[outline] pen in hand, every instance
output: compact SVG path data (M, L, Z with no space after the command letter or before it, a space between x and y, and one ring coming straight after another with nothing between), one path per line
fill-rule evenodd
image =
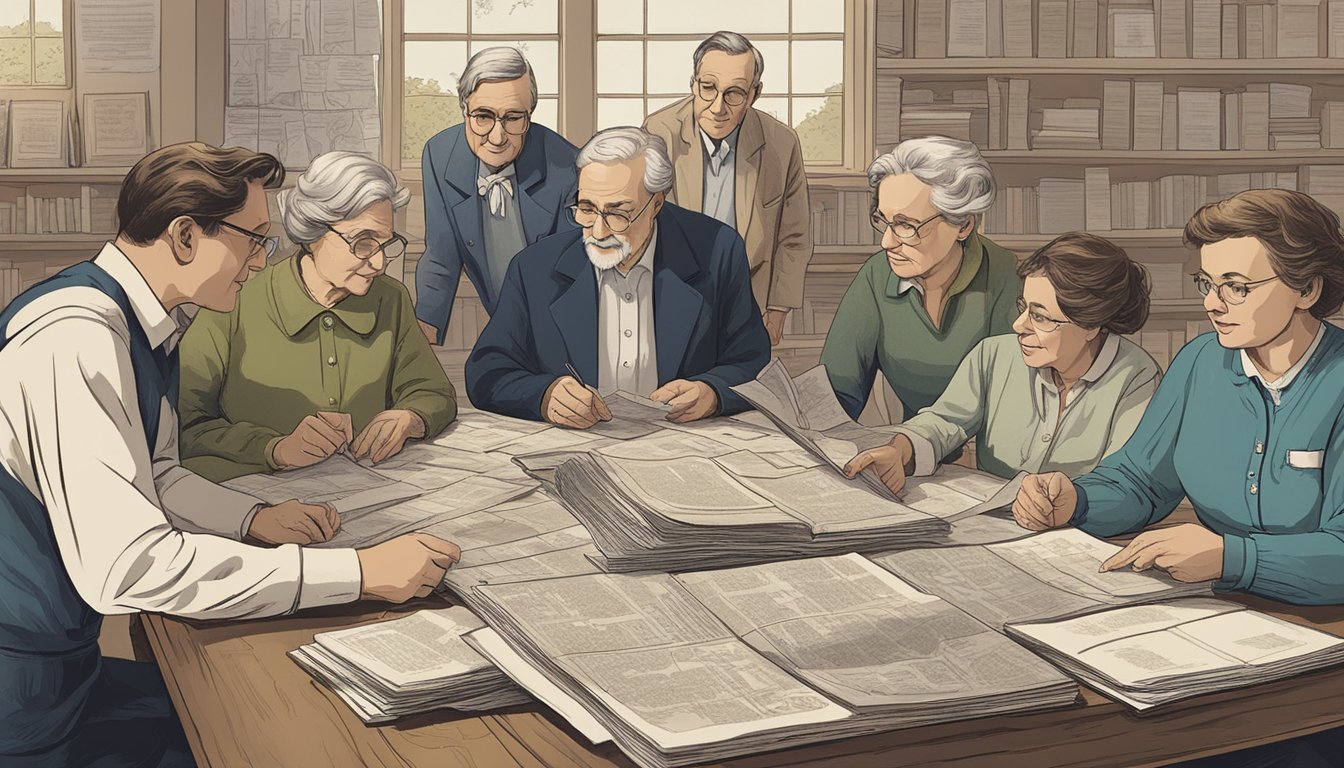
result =
M576 369L570 362L566 362L565 367L569 374L583 387L587 388L588 386Z

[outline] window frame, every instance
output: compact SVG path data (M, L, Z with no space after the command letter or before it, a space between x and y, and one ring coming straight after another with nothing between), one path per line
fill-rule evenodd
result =
M62 51L64 79L62 83L36 83L37 46L36 42L40 39L55 39L55 36L36 36L36 0L27 0L29 8L29 34L27 38L30 44L29 83L0 83L0 90L13 90L72 91L74 87L73 59L72 55L73 41L72 31L74 11L74 0L61 0L62 24Z

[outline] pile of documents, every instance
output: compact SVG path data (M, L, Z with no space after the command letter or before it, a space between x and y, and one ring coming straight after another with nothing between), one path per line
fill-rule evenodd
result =
M601 574L476 588L485 618L516 654L513 659L477 645L525 686L538 672L586 711L634 761L643 766L679 766L898 728L996 714L1068 706L1077 700L1077 685L1029 652L939 598L921 592L857 554L690 574ZM538 698L555 701L554 691L537 690Z
M1344 640L1309 627L1293 624L1233 603L1210 599L1187 599L1164 603L1119 608L1069 620L1007 626L1007 632L1026 646L1103 693L1139 711L1193 696L1282 679L1344 662Z
M338 695L366 723L382 723L407 715L443 708L471 711L488 710L527 703L532 699L493 664L465 644L462 634L482 628L485 624L463 607L419 611L395 620L315 635L314 642L289 652L294 661Z

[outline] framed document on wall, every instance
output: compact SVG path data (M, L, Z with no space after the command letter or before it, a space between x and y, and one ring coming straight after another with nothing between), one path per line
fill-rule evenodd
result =
M151 150L148 92L111 94L84 94L81 120L82 126L84 166L130 166Z
M65 167L69 166L68 120L65 102L60 100L15 100L10 102L8 165L13 168L38 168Z

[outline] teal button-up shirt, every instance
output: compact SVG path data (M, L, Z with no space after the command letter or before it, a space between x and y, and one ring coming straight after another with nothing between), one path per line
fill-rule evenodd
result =
M1075 479L1079 501L1071 523L1096 536L1112 536L1134 531L1166 517L1184 496L1189 498L1201 522L1224 539L1223 574L1214 589L1244 591L1295 604L1344 604L1344 331L1326 323L1318 344L1295 379L1280 392L1278 405L1259 378L1249 376L1239 351L1224 349L1211 333L1190 342L1175 358L1133 436L1121 450L1102 461L1095 471Z

